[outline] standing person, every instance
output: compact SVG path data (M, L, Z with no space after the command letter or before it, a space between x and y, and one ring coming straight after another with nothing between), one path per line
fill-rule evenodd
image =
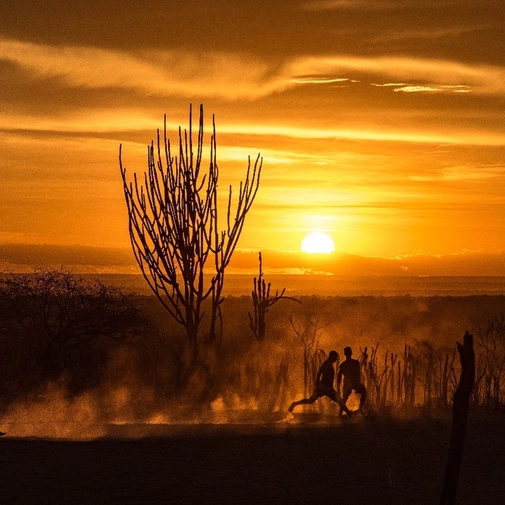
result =
M337 377L337 390L340 395L340 387L343 377L343 384L342 397L344 406L353 389L360 397L359 412L363 415L365 415L363 408L367 395L367 391L365 387L361 382L360 364L358 360L352 358L352 351L351 347L344 347L344 354L346 358L340 365Z
M326 396L336 403L340 406L340 412L345 411L350 417L351 413L334 387L335 372L333 364L338 360L338 353L332 349L329 354L327 359L323 362L316 375L316 385L311 397L292 402L288 410L291 413L296 406L306 404L313 404L319 397Z

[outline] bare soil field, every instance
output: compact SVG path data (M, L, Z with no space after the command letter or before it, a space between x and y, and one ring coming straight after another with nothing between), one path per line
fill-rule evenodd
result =
M162 504L323 504L335 503L341 505L372 504L377 505L438 504L448 451L451 425L450 418L396 419L381 417L371 421L360 417L345 421L340 418L301 413L280 422L190 425L108 425L102 437L86 440L35 438L5 436L0 441L0 495L2 504L91 504L95 505ZM505 430L503 417L480 418L470 417L458 495L459 505L499 505L505 503Z

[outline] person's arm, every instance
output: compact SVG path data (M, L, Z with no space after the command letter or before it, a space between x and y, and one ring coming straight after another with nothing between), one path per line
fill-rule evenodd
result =
M322 374L323 367L321 366L318 371L316 377L316 384L317 386L320 382Z

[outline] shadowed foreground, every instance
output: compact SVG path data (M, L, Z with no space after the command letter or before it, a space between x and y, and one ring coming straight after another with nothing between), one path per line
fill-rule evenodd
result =
M372 504L438 504L447 455L450 430L450 420L431 420L397 421L381 419L370 421L359 418L346 423L336 418L334 426L315 423L310 415L295 415L296 423L278 423L263 425L198 425L173 427L165 425L134 425L110 427L108 436L89 441L49 440L6 437L0 440L0 490L3 504L168 504L187 503L252 504L267 503L312 504L337 503L341 505ZM505 504L505 485L502 474L505 463L505 442L503 418L485 421L470 421L458 495L460 505Z

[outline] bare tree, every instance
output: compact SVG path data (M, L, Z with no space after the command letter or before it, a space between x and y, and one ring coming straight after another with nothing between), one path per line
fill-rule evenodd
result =
M266 282L263 277L262 262L262 256L260 251L259 253L259 275L253 279L254 289L252 292L252 298L254 309L254 316L249 312L250 327L256 339L260 341L264 340L266 333L266 316L270 307L282 299L286 299L302 303L294 297L284 296L285 288L283 288L280 294L277 290L275 295L271 297L271 283L266 284Z
M219 171L217 162L215 120L213 115L209 167L203 171L204 125L203 106L200 106L199 124L195 142L192 124L192 109L190 105L189 120L189 131L179 128L178 156L173 156L170 142L167 136L166 115L164 119L163 140L158 129L156 151L153 142L148 147L148 170L140 181L135 172L133 182L127 180L127 173L122 161L122 145L119 149L119 162L128 214L130 238L135 257L144 277L153 292L174 319L184 327L191 349L193 362L197 361L201 339L201 324L205 314L205 302L210 301L208 333L208 342L218 346L222 338L221 315L222 292L225 270L229 263L242 231L246 216L252 205L258 190L263 159L258 155L254 163L248 158L246 177L240 184L237 200L233 201L232 186L229 187L226 213L222 219L218 211L218 191Z
M306 398L313 390L315 386L315 380L318 370L322 363L327 357L326 353L319 346L319 334L322 329L330 323L324 325L320 325L318 316L315 321L310 319L304 328L291 317L290 322L292 328L298 338L302 341L304 348L304 394ZM336 361L336 367L338 370L339 361Z
M501 317L490 320L486 328L477 330L477 345L478 355L476 389L477 400L487 409L500 409L504 403L505 375L505 317L502 313Z

